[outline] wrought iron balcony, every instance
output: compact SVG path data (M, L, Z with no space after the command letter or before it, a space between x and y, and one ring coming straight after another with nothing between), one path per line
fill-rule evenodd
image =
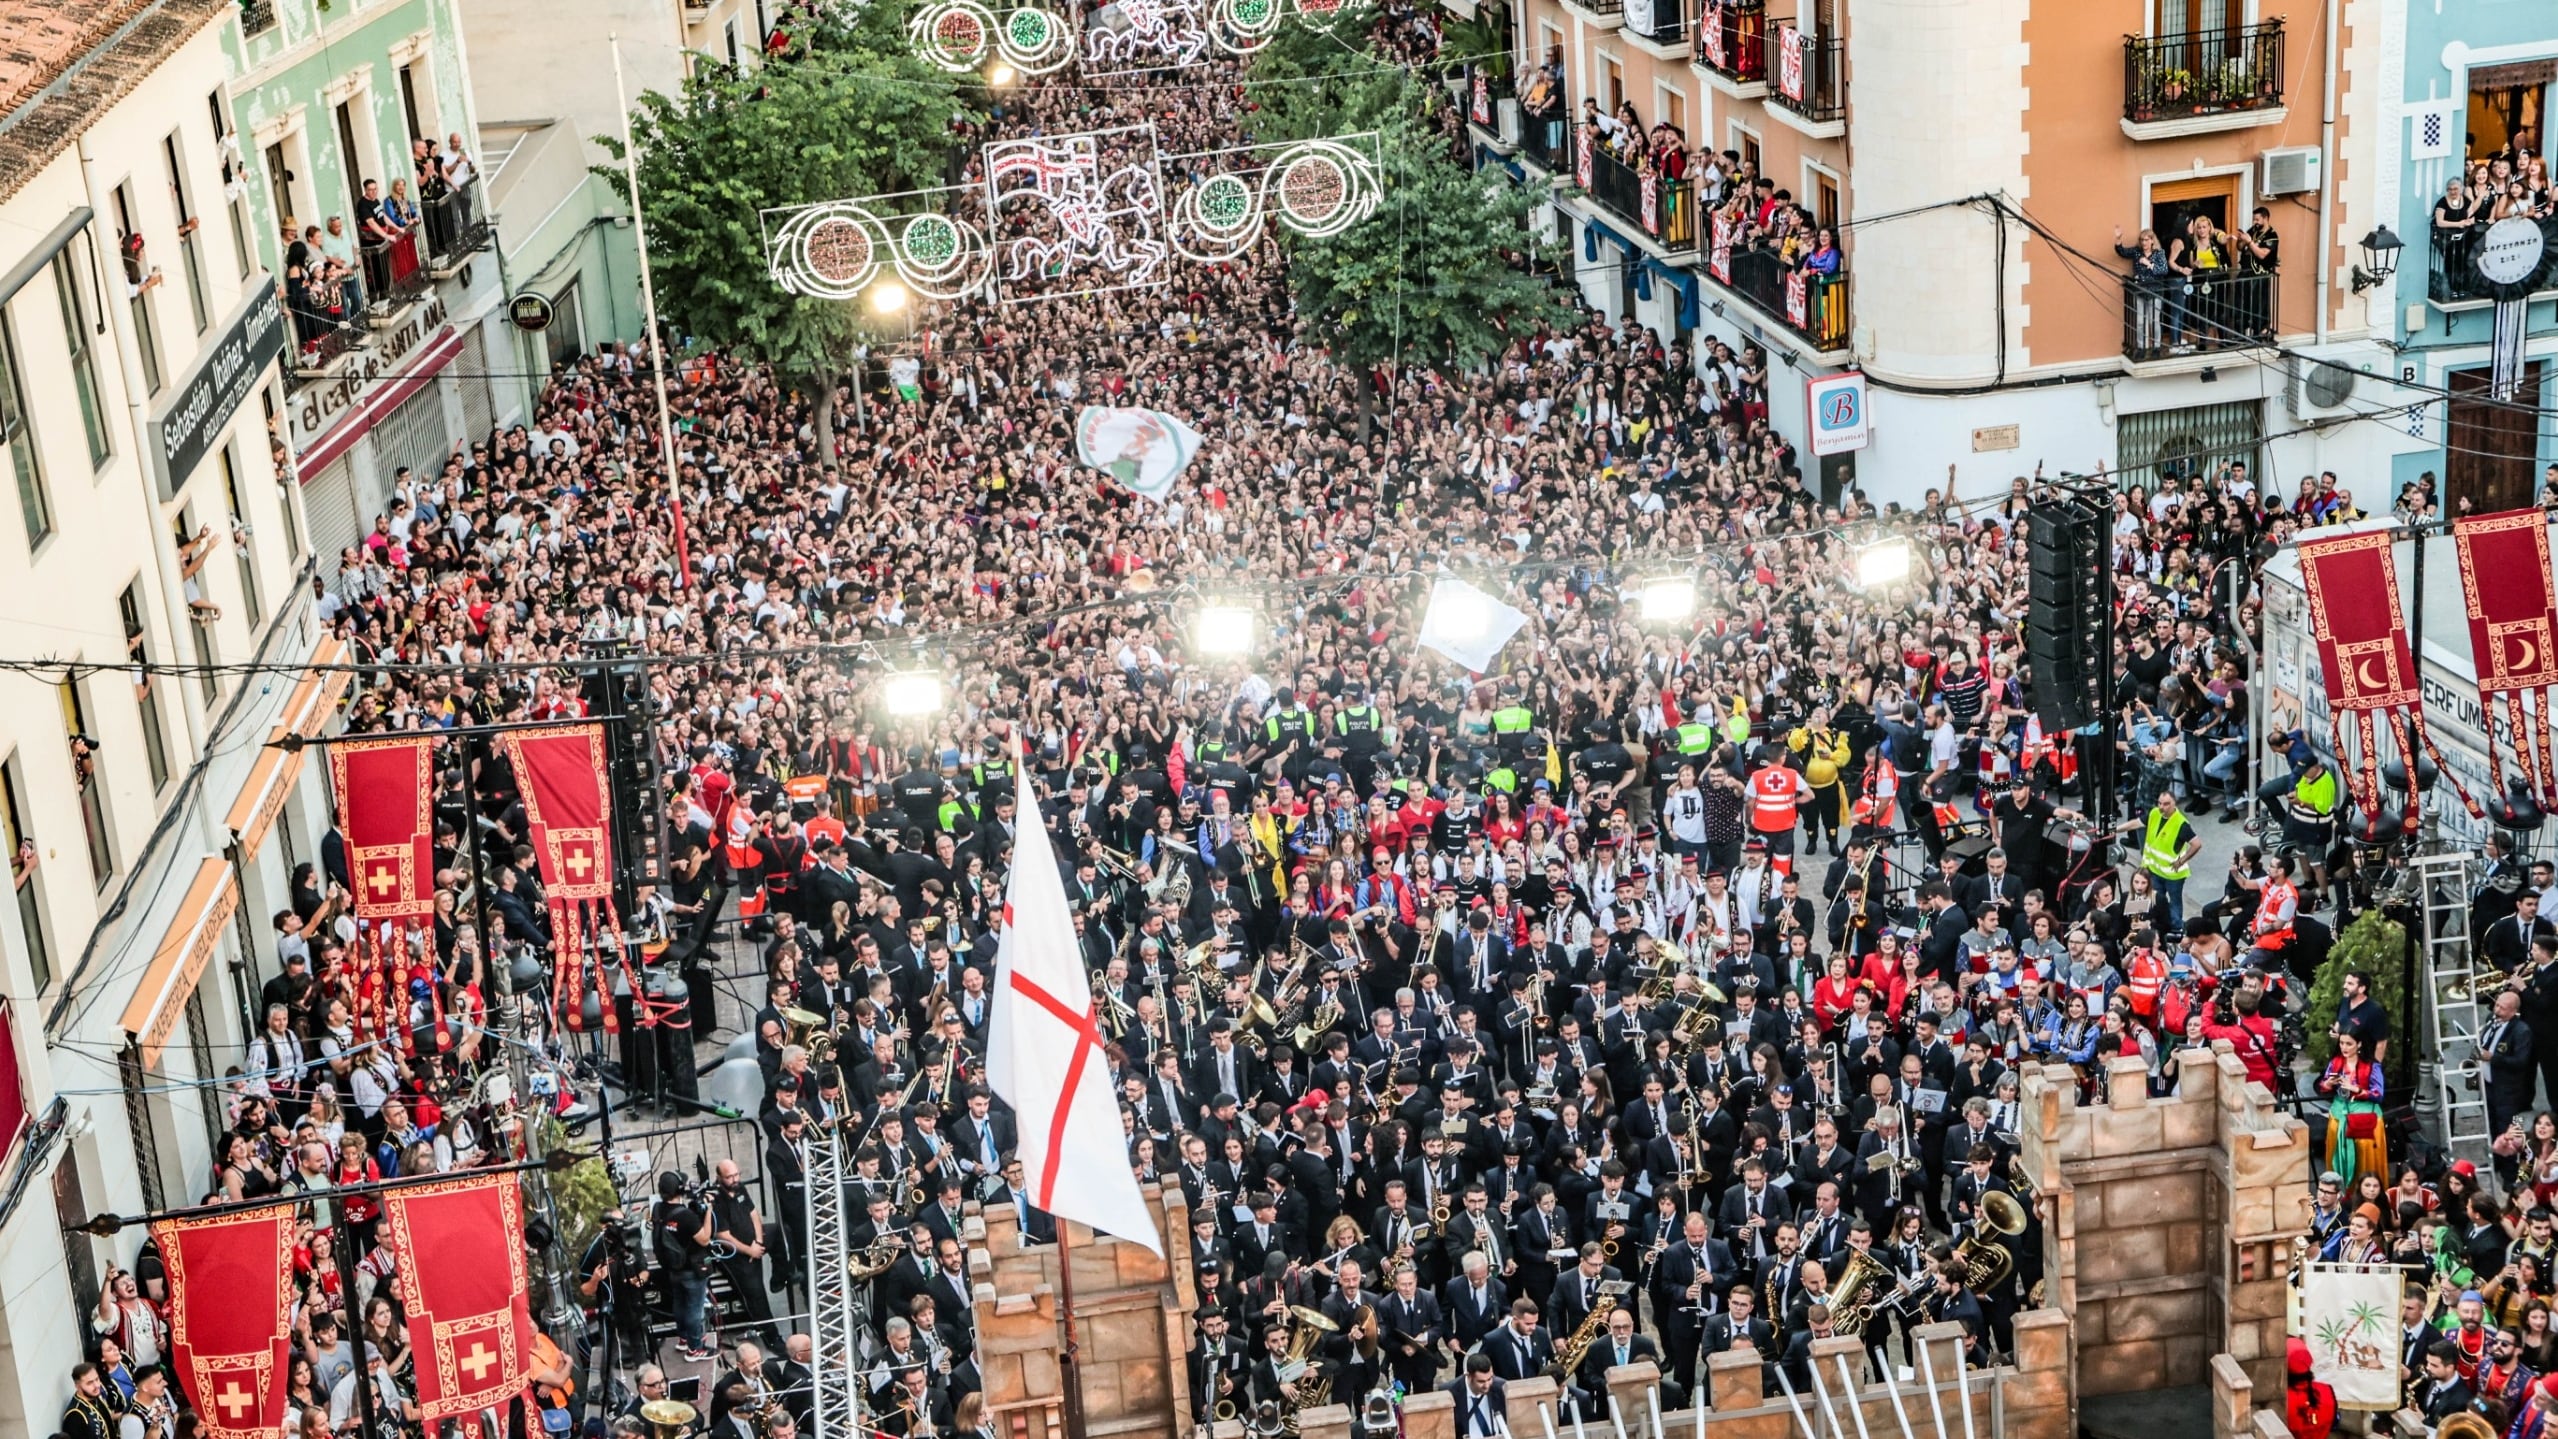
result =
M2233 350L2270 343L2277 326L2278 275L2267 273L2227 273L2190 281L2172 275L2163 281L2137 275L2124 277L2121 283L2124 332L2123 353L2132 360L2152 360Z
M1823 123L1843 119L1846 111L1843 39L1836 35L1808 36L1791 24L1781 24L1771 47L1775 54L1769 101L1812 122Z
M2468 228L2432 228L2427 297L2437 304L2494 299L2491 287L2478 275L2474 256L2491 222L2482 215ZM2545 251L2558 252L2558 217L2539 221ZM2558 279L2548 283L2547 288L2558 288Z
M1623 30L1627 34L1659 46L1669 47L1685 44L1689 40L1686 9L1689 0L1636 0L1625 8Z
M1739 84L1763 83L1767 78L1766 34L1767 24L1763 0L1703 0L1698 14L1695 59L1700 66Z
M2284 102L2284 21L2279 19L2216 31L2124 37L2125 119L2140 123L2280 107Z
M1787 264L1775 251L1739 245L1727 217L1716 220L1713 240L1706 252L1708 274L1719 284L1820 352L1845 350L1851 336L1850 279L1847 273L1824 274Z
M1667 250L1691 249L1696 244L1697 208L1694 183L1685 179L1668 179L1628 163L1609 152L1591 126L1584 124L1576 133L1575 175L1585 192L1602 208L1631 223Z

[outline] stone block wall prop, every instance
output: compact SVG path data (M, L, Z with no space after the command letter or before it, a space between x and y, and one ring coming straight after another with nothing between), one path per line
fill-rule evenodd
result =
M1004 1439L1064 1439L1064 1316L1058 1303L1061 1263L1072 1264L1084 1431L1073 1439L1171 1439L1196 1433L1188 1391L1186 1358L1198 1292L1189 1257L1187 1198L1177 1187L1144 1189L1168 1257L1061 1220L1061 1244L1024 1249L1020 1244L1018 1219L1010 1203L987 1206L966 1236L986 1401Z
M2228 1353L2259 1389L2280 1383L2285 1319L2280 1258L2305 1221L2309 1176L2309 1127L2280 1109L2266 1087L2251 1082L2226 1041L2180 1055L2178 1094L2149 1097L2146 1066L2136 1057L2111 1060L2103 1103L2080 1104L2075 1076L2066 1066L2020 1065L2019 1162L2041 1221L2047 1304L2072 1316L2079 1392L2105 1394L2209 1382L2211 1356Z

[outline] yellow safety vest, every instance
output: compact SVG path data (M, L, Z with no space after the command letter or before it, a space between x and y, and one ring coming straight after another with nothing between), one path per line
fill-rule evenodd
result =
M2190 875L2190 862L2180 862L2177 857L2190 827L2182 811L2164 815L2153 807L2146 824L2143 851L2144 868L2155 877L2182 881ZM2161 821L2173 821L2173 826Z

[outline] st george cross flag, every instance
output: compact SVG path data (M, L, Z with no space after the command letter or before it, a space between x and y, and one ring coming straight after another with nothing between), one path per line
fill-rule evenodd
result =
M1420 646L1434 649L1477 673L1489 670L1496 655L1528 621L1524 613L1460 578L1442 577L1435 582L1417 641Z
M1161 411L1131 407L1085 406L1080 412L1075 432L1080 462L1110 473L1118 483L1144 497L1160 502L1169 495L1177 478L1201 447L1201 436L1177 418Z
M172 1368L212 1439L260 1439L281 1432L287 1395L286 1370L292 1301L292 1207L274 1206L245 1212L153 1222L151 1229L167 1271Z
M1015 1111L1026 1190L1038 1208L1163 1254L1157 1228L1125 1155L1126 1143L1099 1022L1054 854L1015 737L1016 812L1033 818L1017 828L1004 912L987 1061L990 1085Z

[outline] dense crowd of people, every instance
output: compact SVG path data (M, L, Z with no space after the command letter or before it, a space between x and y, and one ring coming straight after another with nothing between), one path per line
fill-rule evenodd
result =
M699 1414L724 1439L789 1439L809 1423L808 1342L787 1316L804 1285L802 1151L813 1125L846 1137L876 1348L855 1378L887 1435L990 1433L975 1371L961 1207L1013 1202L1033 1243L1056 1233L1026 1202L1008 1112L979 1082L1007 865L1021 824L1052 832L1106 1030L1135 1172L1186 1194L1200 1299L1188 1378L1193 1413L1288 1413L1316 1396L1448 1387L1471 1424L1494 1385L1552 1371L1591 1406L1611 1365L1657 1358L1675 1395L1695 1392L1703 1358L1744 1343L1802 1387L1812 1341L1852 1331L1893 1363L1916 1322L1960 1322L1975 1362L1997 1362L2043 1279L2039 1224L2011 1174L2024 1063L2100 1087L2111 1059L2137 1055L2168 1093L2187 1045L2229 1040L2254 1077L2281 1086L2277 1024L2315 966L2326 926L2374 903L2312 752L2254 790L2245 761L2253 604L2229 599L2294 529L2356 513L2331 474L2283 499L2232 458L2176 461L2116 495L2122 720L2049 734L2029 714L2021 643L2028 478L1887 508L1807 489L1795 445L1767 422L1765 353L1686 346L1586 308L1472 369L1412 361L1370 377L1333 363L1293 310L1275 244L1236 265L1179 267L1170 286L1024 306L938 305L903 345L913 382L832 406L837 447L822 451L815 399L728 355L696 353L675 379L680 474L665 482L645 359L612 345L561 370L530 417L414 474L316 589L320 617L379 670L350 699L352 729L422 729L584 714L576 667L596 640L643 649L672 835L667 873L630 916L654 963L618 1043L623 1106L694 1110L693 1044L742 1023L761 1063L764 1212L736 1166L651 1178L572 1267L586 1330L543 1339L541 1405L633 1435L672 1358L717 1365ZM208 1199L248 1200L511 1158L526 1117L475 1082L514 1043L553 1059L562 1037L537 994L493 1034L488 971L552 942L512 774L457 755L438 794L436 972L410 1047L355 1039L342 853L301 868ZM2395 1171L2374 1125L2388 1020L2348 990L2319 1239L2464 1256L2526 1355L2548 1348L2545 1184L2558 1185L2558 1128L2540 1115L2502 1203L2469 1171ZM410 1362L394 1270L357 1202L308 1216L297 1273L292 1433L348 1431L361 1391L397 1426ZM154 1255L105 1291L65 1429L78 1439L178 1439ZM996 108L986 133L1093 128L1151 113L1167 151L1209 151L1249 124L1230 76L1162 91L1030 85ZM1143 502L1075 461L1074 417L1089 402L1171 411L1207 441L1169 503ZM1430 578L1444 567L1479 579L1528 620L1483 674L1414 643ZM2198 821L2262 827L2215 900L2185 908ZM1203 596L1244 597L1262 621L1249 655L1201 653L1187 627ZM937 713L885 714L889 660L945 680ZM1670 569L1695 576L1694 617L1648 624L1637 593ZM603 1102L587 1079L556 1068L542 1102L573 1110ZM1906 545L1907 577L1865 584L1859 553ZM2470 1296L2452 1295L2448 1342L2476 1360ZM2120 801L2125 866L2092 821ZM1016 743L1040 812L1016 810Z

